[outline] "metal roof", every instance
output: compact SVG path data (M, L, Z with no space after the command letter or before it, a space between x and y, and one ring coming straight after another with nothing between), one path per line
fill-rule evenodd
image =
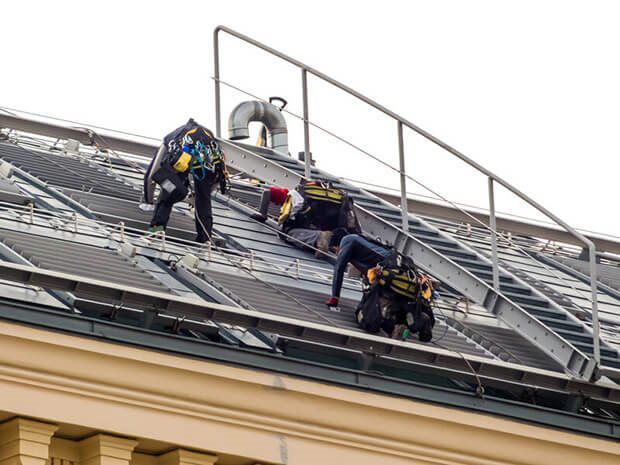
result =
M477 388L476 375L500 397L513 389L558 389L570 397L569 380L558 364L511 327L446 284L435 334L438 344L424 344L414 340L402 343L364 335L353 322L353 309L361 294L355 280L346 280L341 313L330 312L323 304L330 291L331 264L280 240L271 227L249 219L248 209L257 206L259 188L243 180L236 183L230 198L217 195L214 202L215 232L226 240L226 250L207 249L192 242L195 223L187 205L176 207L165 240L144 234L150 215L136 208L140 196L139 175L131 164L116 158L113 163L86 146L77 154L62 153L61 146L49 140L26 138L15 132L10 142L0 143L0 158L15 168L11 181L35 197L35 210L10 202L0 204L0 253L5 260L81 277L86 284L90 279L130 286L174 299L188 298L197 308L185 314L169 307L153 308L154 299L142 300L136 291L120 302L116 293L88 284L43 293L26 282L14 293L3 305L29 305L31 321L38 307L46 322L59 309L75 318L88 318L113 323L114 328L139 327L176 337L183 336L200 341L263 350L290 358L341 367L350 364L357 370L387 370L401 380L416 376L438 389L442 382L471 393ZM501 256L506 265L501 276L502 291L585 352L592 351L586 322L573 316L576 310L588 310L578 291L585 283L557 267L552 274L529 256L500 243ZM411 217L410 233L453 259L484 281L491 281L490 268L483 258L489 247L483 233L463 235L456 223ZM350 191L356 201L395 225L401 222L399 211L360 189L331 177L337 184ZM604 388L590 382L596 398L610 413L612 423L618 421L616 386L606 377ZM610 316L608 330L613 334L613 323L620 315L620 299L602 292L601 313ZM304 169L297 161L259 148L260 154L295 171ZM602 362L612 369L620 367L613 342L602 345ZM199 307L213 302L228 306L225 313L205 311L201 319ZM186 266L181 257L191 254L201 258L197 267ZM317 170L320 177L330 176Z

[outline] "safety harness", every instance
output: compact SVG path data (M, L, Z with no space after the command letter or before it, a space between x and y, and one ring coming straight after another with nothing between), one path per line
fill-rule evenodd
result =
M364 295L356 311L356 318L360 327L370 332L376 332L380 329L394 328L394 324L405 324L407 328L401 337L406 338L410 332L417 332L421 341L428 341L432 336L432 328L435 322L432 309L432 302L438 295L433 289L433 283L431 278L416 269L412 260L393 250L383 261L367 271L365 278ZM391 310L398 309L396 314L387 315L382 307L388 304Z
M296 189L303 199L303 204L295 212L293 195L289 194L281 208L278 222L285 230L297 227L311 227L322 230L333 230L339 227L345 227L351 232L356 232L360 229L354 214L352 202L345 191L335 187L330 183L325 181L302 181Z

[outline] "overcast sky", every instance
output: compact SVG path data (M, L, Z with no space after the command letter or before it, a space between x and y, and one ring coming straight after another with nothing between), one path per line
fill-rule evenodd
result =
M409 1L355 2L317 1L178 1L162 2L98 1L26 1L3 2L0 36L3 52L0 67L0 105L158 137L192 117L214 129L212 31L217 24L224 24L281 50L370 96L484 165L575 226L620 237L620 142L617 134L620 117L620 3L613 1ZM397 164L396 124L388 118L310 78L310 119L391 163ZM299 72L227 37L222 37L222 78L264 99L276 94L288 98L290 111L301 113ZM406 133L407 164L412 176L453 201L487 207L486 180L419 137ZM319 165L340 176L396 187L399 177L314 129L310 145ZM499 190L497 210L534 217L533 210ZM290 149L294 153L304 149L300 121L287 117L291 134ZM224 87L224 125L232 107L248 97ZM410 182L412 193L429 194Z

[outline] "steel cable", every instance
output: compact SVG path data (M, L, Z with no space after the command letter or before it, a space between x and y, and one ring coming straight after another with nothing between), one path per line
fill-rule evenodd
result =
M591 296L588 296L560 276L546 264L530 254L520 246L512 241L510 237L492 228L465 210L455 203L406 173L403 173L405 177L431 193L437 198L449 204L461 213L491 232L501 237L514 247L536 262L572 289L582 297L588 301L592 301ZM382 160L378 157L323 127L308 120L309 125L314 127L365 155L391 170L400 174L399 169ZM225 81L211 77L211 79L215 80L235 90L260 101L268 102L262 98L244 90ZM282 111L298 119L304 121L304 117L288 110L284 109Z

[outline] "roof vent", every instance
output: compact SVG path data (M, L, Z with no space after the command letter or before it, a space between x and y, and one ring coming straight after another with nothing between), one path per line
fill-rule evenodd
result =
M239 140L249 138L249 131L248 127L250 122L255 121L263 123L268 132L268 146L274 150L288 155L288 134L286 122L279 108L271 103L256 101L245 101L236 106L231 113L228 121L229 131L229 138L232 140Z

